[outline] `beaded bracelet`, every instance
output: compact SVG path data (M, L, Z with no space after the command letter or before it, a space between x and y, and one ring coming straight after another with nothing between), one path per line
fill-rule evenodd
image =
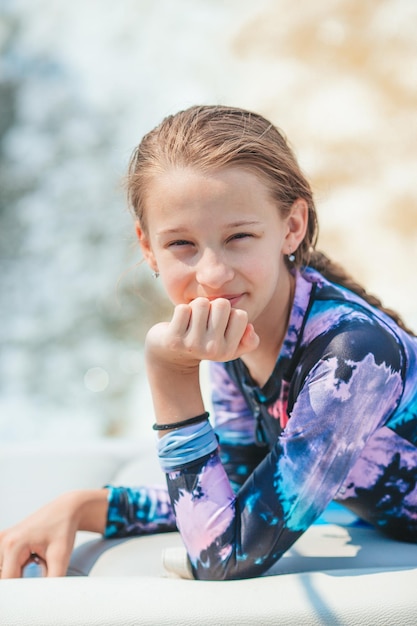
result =
M187 426L208 420L209 416L209 412L205 412L201 414L183 421L169 424L159 424L155 423L152 427L154 431L161 431L181 428Z

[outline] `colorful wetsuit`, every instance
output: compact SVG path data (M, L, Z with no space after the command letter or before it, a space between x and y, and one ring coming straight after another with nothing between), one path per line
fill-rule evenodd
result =
M295 295L287 333L272 375L262 390L257 386L240 359L227 363L210 363L213 385L214 430L217 439L212 451L198 458L178 456L166 474L172 509L165 491L110 489L107 536L134 534L179 528L196 578L205 579L232 579L258 576L267 570L317 518L332 500L341 502L362 518L395 538L417 542L417 339L400 330L393 320L351 292L327 281L316 271L309 268L297 274Z

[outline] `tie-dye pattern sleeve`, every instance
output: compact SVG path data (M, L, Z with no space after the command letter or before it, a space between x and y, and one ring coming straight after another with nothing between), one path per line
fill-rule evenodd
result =
M242 396L221 365L213 363L211 370L215 429L220 443L221 457L233 488L236 492L266 453L253 444L253 418ZM131 536L176 530L175 520L167 490L163 487L145 487L131 488L110 486L108 500L109 504L106 528L104 536L108 538Z
M369 324L348 325L333 337L326 347L321 357L310 370L295 401L291 418L279 442L280 454L277 462L276 485L281 497L284 516L287 520L287 527L293 531L304 531L317 517L335 495L351 467L355 464L370 436L384 424L397 407L403 390L402 357L399 347L390 335L380 328Z
M372 434L385 423L397 406L403 390L402 355L394 339L379 326L370 323L349 326L306 347L295 375L299 382L291 417L285 430L266 457L254 470L235 497L219 457L214 453L210 458L168 474L168 486L178 525L188 552L195 576L200 579L232 579L258 576L268 569L316 519L335 495Z
M166 487L139 487L135 488L108 486L108 510L106 526L104 534L105 538L116 538L171 531L176 530L175 520Z
M210 377L212 390L213 422L215 430L219 443L220 457L232 487L236 493L254 469L266 455L267 450L256 445L254 435L255 424L253 415L240 391L227 372L223 364L212 362L210 366Z

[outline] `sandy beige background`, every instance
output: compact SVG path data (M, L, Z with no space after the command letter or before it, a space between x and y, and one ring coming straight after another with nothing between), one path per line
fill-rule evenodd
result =
M417 3L400 1L325 0L319 3L295 3L290 0L269 3L262 13L242 25L233 42L233 51L247 66L249 96L242 96L247 105L261 110L285 130L314 186L321 224L320 246L335 258L346 264L363 283L391 306L396 307L417 327Z

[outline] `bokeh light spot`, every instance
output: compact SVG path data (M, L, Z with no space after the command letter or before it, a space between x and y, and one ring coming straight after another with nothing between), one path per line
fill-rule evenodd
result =
M108 387L109 383L109 376L106 370L101 367L92 367L87 370L84 377L84 384L88 390L95 393L104 391Z

